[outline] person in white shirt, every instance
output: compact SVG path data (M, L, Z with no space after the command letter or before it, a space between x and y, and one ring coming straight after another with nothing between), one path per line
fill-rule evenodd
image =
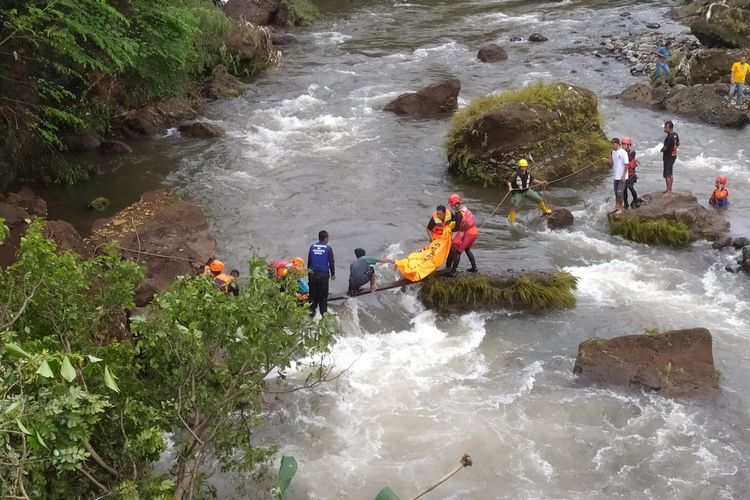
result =
M620 139L615 137L611 141L612 153L613 180L615 196L615 209L611 212L617 215L622 214L624 205L623 196L626 185L627 177L627 168L626 166L629 161L627 153L622 149Z

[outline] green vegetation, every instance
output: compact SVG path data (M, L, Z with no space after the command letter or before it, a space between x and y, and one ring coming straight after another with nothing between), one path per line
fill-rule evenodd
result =
M288 16L288 25L298 26L309 25L319 16L319 11L315 5L306 0L282 0L282 5L287 8Z
M593 162L603 167L608 164L598 160L609 157L610 146L601 129L596 97L586 90L563 83L545 83L540 81L522 88L478 98L454 116L444 143L451 169L466 178L481 181L486 185L505 181L520 157L532 157L534 174L540 179L552 180L574 172ZM588 169L589 176L594 169Z
M576 278L565 271L556 274L538 273L510 276L464 276L456 278L442 278L430 277L422 282L419 295L421 300L428 306L443 312L481 309L501 306L519 309L537 311L575 307L576 301L573 291L576 286Z
M609 217L610 234L618 235L628 240L640 243L664 245L677 247L687 245L690 241L691 234L688 226L684 222L665 218L646 218L638 216Z
M133 308L133 291L144 271L135 263L122 259L115 248L86 261L72 252L58 253L55 243L45 238L41 221L33 221L20 246L17 262L0 271L0 439L0 495L4 498L138 498L159 499L204 498L204 481L212 468L245 472L255 471L275 452L272 446L262 446L253 439L253 431L262 421L264 379L272 370L282 375L304 357L327 352L333 333L328 321L312 322L291 291L287 292L267 276L265 262L249 262L250 283L239 298L220 293L210 281L202 277L179 277L168 291L159 295L143 316L126 317L125 311ZM166 434L172 438L173 467L168 474L156 474L150 467L167 448ZM316 362L308 383L314 384L326 372ZM0 223L0 237L6 237L8 229ZM287 459L285 478L292 471Z
M82 177L60 154L64 149L62 138L65 134L87 132L106 134L116 113L122 110L172 98L181 98L193 92L217 64L223 64L238 74L252 74L266 67L270 44L260 44L268 37L260 28L242 26L230 19L210 0L6 0L0 10L0 133L5 139L0 147L0 170L7 174L18 170L29 176L50 173L60 182L72 182ZM246 36L241 40L244 45L231 45L230 36L238 30L246 32L253 31L259 41L256 47L249 47L253 42ZM296 18L307 19L311 13L304 0L294 0L290 9ZM7 178L0 178L1 186Z

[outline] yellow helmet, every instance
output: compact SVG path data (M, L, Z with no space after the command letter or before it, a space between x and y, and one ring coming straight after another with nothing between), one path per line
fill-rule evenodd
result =
M528 163L527 160L522 158L518 162L518 166L519 168L528 167Z

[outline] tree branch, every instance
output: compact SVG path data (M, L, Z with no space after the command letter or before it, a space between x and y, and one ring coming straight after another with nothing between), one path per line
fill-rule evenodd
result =
M109 493L109 489L97 480L88 472L82 468L78 470L81 474L93 484L99 488L105 493Z
M94 449L91 445L87 439L83 444L85 448L89 453L94 462L106 471L112 475L118 478L120 477L120 474L112 467L108 465Z

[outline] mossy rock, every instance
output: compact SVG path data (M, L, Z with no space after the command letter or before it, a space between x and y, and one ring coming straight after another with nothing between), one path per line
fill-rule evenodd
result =
M280 13L277 14L277 24L281 24L282 19L286 13L284 24L288 26L304 26L311 25L320 14L319 10L314 4L307 0L282 0L281 5Z
M523 157L532 159L532 169L537 179L554 180L594 163L583 175L590 176L597 171L606 170L611 151L609 141L602 131L596 95L588 89L562 82L550 83L538 82L522 88L478 98L455 115L445 141L450 170L470 180L481 181L486 184L500 184L510 176L518 159Z
M694 17L690 24L690 28L693 34L705 47L734 48L750 48L750 8L747 2L742 2L733 2L729 5L724 6L713 2L702 9L699 16Z
M643 195L643 202L639 208L629 210L620 215L608 214L608 220L610 233L638 243L678 247L686 246L691 242L701 239L715 241L729 231L729 224L717 211L707 209L699 204L694 196L675 192L672 197L665 197L658 193Z
M422 282L419 294L420 299L427 307L436 309L441 312L459 312L503 308L508 308L538 312L542 311L575 307L576 301L573 291L577 283L576 278L567 272L554 273L540 272L527 273L509 272L503 275L447 277L430 277Z
M87 208L95 210L101 212L105 211L108 207L111 201L105 197L97 197L88 204Z

